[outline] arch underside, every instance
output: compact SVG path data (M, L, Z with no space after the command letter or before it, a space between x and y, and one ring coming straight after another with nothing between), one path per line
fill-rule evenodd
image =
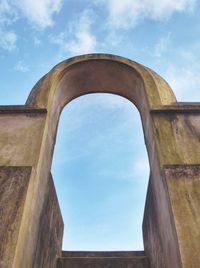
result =
M123 96L133 102L141 113L143 102L147 102L149 107L164 105L168 105L177 101L170 87L164 79L150 69L137 63L121 57L107 54L92 54L72 58L57 65L34 86L26 103L28 106L46 108L54 101L61 106L66 105L71 100L79 96L90 93L99 93L103 92L107 93L111 93Z

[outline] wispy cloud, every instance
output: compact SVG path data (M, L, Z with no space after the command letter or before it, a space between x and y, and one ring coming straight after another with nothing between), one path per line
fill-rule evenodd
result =
M12 30L8 30L7 27L8 26L16 21L18 17L16 9L13 9L11 4L10 1L6 0L2 0L1 2L0 0L0 48L5 50L10 51L14 50L16 47L17 38L18 38L16 33Z
M13 1L5 0L1 0L0 3L0 26L5 25L9 25L16 21L18 18L18 12L15 6L13 5L14 3Z
M52 26L54 22L53 20L53 16L54 14L59 12L61 8L62 4L62 0L33 0L35 1L29 0L21 0L17 2L16 7L19 8L23 15L31 22L37 26L43 28L45 28L49 26Z
M194 66L190 65L190 66L179 68L174 66L170 66L166 72L166 78L169 83L174 91L176 96L179 101L200 101L198 95L199 97L199 93L197 89L200 88L200 79L199 74L200 70L199 66Z
M155 44L154 55L156 57L161 57L163 54L164 53L167 51L170 44L170 33L168 33L165 37L161 37L158 41L156 45Z
M11 25L21 18L26 18L29 22L31 26L35 28L42 29L53 25L53 15L59 12L61 8L62 4L62 0L37 0L33 1L29 0L21 0L17 1L1 0L0 3L0 48L5 49L3 50L11 51L15 49L17 44L17 40L18 38L17 33L13 30L8 29Z
M81 15L79 19L75 21L70 24L68 29L55 36L51 36L50 38L51 42L58 45L60 49L60 50L63 54L68 53L72 54L70 55L75 55L85 53L90 53L95 51L97 43L96 39L92 32L91 27L93 21L92 20L93 14L91 10L86 9Z
M170 16L175 12L182 12L186 11L187 12L193 10L194 6L195 6L196 0L178 0L180 1L166 0L159 1L155 0L134 0L136 1L130 0L96 0L96 4L104 4L107 9L109 13L108 24L117 28L126 28L133 27L141 20L145 18L149 18L155 20L162 20Z
M11 51L15 49L16 47L17 38L18 38L15 32L13 31L8 31L0 29L0 48L5 49L3 50Z
M5 25L11 24L17 20L18 19L22 18L26 18L31 24L33 26L36 28L43 29L54 24L53 17L54 14L59 12L61 9L63 0L34 0L36 1L28 0L11 1L5 0L1 0L0 5L0 23Z
M20 61L22 60L18 61L15 67L15 70L20 72L24 73L29 71L29 67L22 61Z

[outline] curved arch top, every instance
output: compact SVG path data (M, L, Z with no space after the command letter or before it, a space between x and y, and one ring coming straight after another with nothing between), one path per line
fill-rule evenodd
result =
M140 64L123 57L109 54L89 54L71 58L62 62L57 65L47 74L41 79L37 83L33 88L27 100L26 105L33 107L44 108L48 109L55 105L60 107L60 110L71 100L77 97L85 94L97 92L113 93L125 97L134 103L140 111L146 106L146 108L150 109L157 106L168 105L176 102L176 99L171 89L165 80L152 70Z

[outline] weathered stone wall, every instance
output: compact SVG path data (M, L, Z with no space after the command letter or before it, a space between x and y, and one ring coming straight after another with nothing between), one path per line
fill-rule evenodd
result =
M17 168L24 167L25 171L27 167L31 170L29 176L24 185L26 191L23 195L23 202L17 204L21 213L21 217L19 218L18 228L15 228L16 236L16 242L15 249L9 253L13 263L11 267L26 267L31 265L25 263L29 254L33 256L35 249L35 245L39 226L36 219L40 217L40 207L43 206L43 201L46 189L41 194L42 198L32 198L36 193L38 197L38 186L41 190L45 180L39 186L36 178L38 161L39 155L41 150L41 146L43 135L44 124L46 119L46 109L34 109L23 106L0 106L0 166L3 166L13 168ZM7 207L6 201L4 197L6 193L3 193L3 198L1 201L1 205L5 208ZM37 212L33 212L33 209L36 204L36 201L39 201L40 206L37 204ZM12 173L10 173L11 178L6 178L8 184L10 179L13 182ZM18 195L21 191L18 187L14 190L19 192L12 196ZM6 210L4 210L1 221L5 218ZM21 258L17 257L18 253L21 253ZM28 238L31 242L31 244L27 244ZM24 266L20 263L23 259ZM10 203L12 199L10 195ZM28 211L28 215L24 212ZM34 239L34 231L36 235ZM11 189L13 184L11 182ZM31 200L28 203L27 200Z
M182 267L180 257L177 236L175 231L174 233L173 222L173 217L169 212L169 208L166 207L167 202L164 204L158 204L163 202L163 198L160 198L160 195L163 195L163 191L159 191L158 188L154 188L153 183L152 177L151 176L149 183L146 200L143 223L143 234L144 246L146 253L150 260L150 267L155 268L164 268L169 267L178 268ZM161 208L164 211L160 212ZM155 194L157 190L159 193Z
M46 116L46 111L42 109L29 109L23 106L0 106L0 166L35 166L37 162L42 140L43 128Z
M175 105L159 107L151 111L154 127L154 134L156 138L156 143L157 153L161 169L156 171L156 166L151 167L151 175L144 216L143 227L145 248L148 254L153 257L150 258L152 267L186 267L198 268L200 264L200 259L198 253L200 250L200 227L200 216L198 212L200 207L200 192L197 190L200 189L200 150L199 146L200 136L200 105L197 103L178 103ZM166 200L163 204L164 199Z
M200 201L200 165L172 165L170 166L166 166L164 170L167 182L172 208L174 218L178 237L180 253L181 254L182 266L185 268L189 267L194 268L199 268L200 264Z
M63 223L61 214L56 194L53 181L51 176L49 176L49 180L48 182L46 198L43 206L43 210L40 217L40 226L36 248L36 252L33 267L36 268L46 268L44 267L52 268L56 267L57 258L61 256L61 252L63 232Z
M25 200L30 177L31 169L30 167L13 167L5 166L0 168L0 217L1 221L0 228L0 267L5 268L13 267L13 261L18 238L20 240L19 234L19 230L21 223L24 205Z

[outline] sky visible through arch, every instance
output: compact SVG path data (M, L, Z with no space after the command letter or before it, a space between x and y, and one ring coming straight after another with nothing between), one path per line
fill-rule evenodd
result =
M55 0L0 0L0 101L1 105L10 104L23 104L34 84L57 63L72 56L88 53L107 53L116 54L136 61L155 70L169 82L179 101L200 101L200 63L200 4L199 0L162 0L158 1L152 0ZM134 203L134 196L139 195L139 190L147 175L147 170L145 150L137 147L137 142L141 136L138 116L132 105L125 99L112 95L98 95L94 94L79 98L70 103L63 112L60 125L67 126L60 129L60 138L63 142L56 149L53 170L53 174L62 199L60 203L65 203L63 210L69 218L66 223L66 233L69 228L68 237L73 240L77 249L82 248L85 242L84 235L87 227L90 233L95 235L101 229L102 244L108 234L113 239L117 231L113 228L113 234L110 232L106 233L106 225L90 220L85 227L81 225L82 240L77 241L81 236L78 232L70 229L70 210L68 206L66 196L63 192L67 178L63 177L64 168L74 161L73 156L84 154L87 150L90 157L94 158L93 148L105 148L108 156L112 149L116 155L115 174L121 174L121 180L113 174L109 174L109 179L114 181L116 194L120 188L123 195L123 188L128 182L127 193L122 196L123 204ZM118 203L119 208L117 217L123 231L131 231L131 226L123 225L127 215L123 215L124 211ZM71 153L71 159L66 159L65 148L76 138L75 134L80 136L79 148L67 148ZM91 188L101 182L99 190L104 191L106 187L105 174L101 174L96 180L91 182ZM127 163L131 148L135 148L134 155L138 155L139 165L136 160L128 166L122 166L127 156ZM82 187L79 179L79 175L87 177L87 172L91 173L91 166L81 172L69 170L76 179L77 184ZM87 132L81 132L86 125L89 134L96 135L97 140L90 144L86 142ZM133 249L141 248L141 238L134 236L135 232L133 229ZM116 226L116 210L107 216L111 226ZM100 198L111 208L116 199L108 201L106 194ZM89 211L93 204L92 199L98 196L91 196L85 209ZM107 245L112 249L121 248L118 242L113 241L114 245ZM130 194L134 181L140 185ZM73 192L69 181L67 198ZM136 176L132 181L127 179L131 172ZM106 157L101 156L101 163L107 164ZM138 211L145 206L138 201ZM95 249L101 244L97 238L96 242ZM80 149L83 144L87 146L81 153ZM80 203L84 196L80 190ZM109 136L111 128L114 136ZM124 185L120 184L124 175ZM130 225L132 218L131 213L127 212L130 216ZM89 112L94 111L96 118ZM122 167L127 173L121 173ZM99 135L100 130L104 130L103 134ZM127 249L132 246L127 242ZM96 173L98 170L98 164L96 164ZM113 148L108 149L112 143ZM106 245L100 248L106 249ZM122 233L121 242L124 238ZM76 212L82 214L81 210ZM135 134L130 137L130 133ZM66 240L64 244L68 246Z
M149 174L149 168L147 156L139 113L133 104L125 98L116 95L103 93L105 94L91 94L80 97L74 100L67 105L62 113L58 130L57 143L55 150L52 171L57 187L57 192L60 199L60 203L65 221L65 234L63 247L67 249L80 250L130 250L143 248L142 237L142 226L143 212Z

